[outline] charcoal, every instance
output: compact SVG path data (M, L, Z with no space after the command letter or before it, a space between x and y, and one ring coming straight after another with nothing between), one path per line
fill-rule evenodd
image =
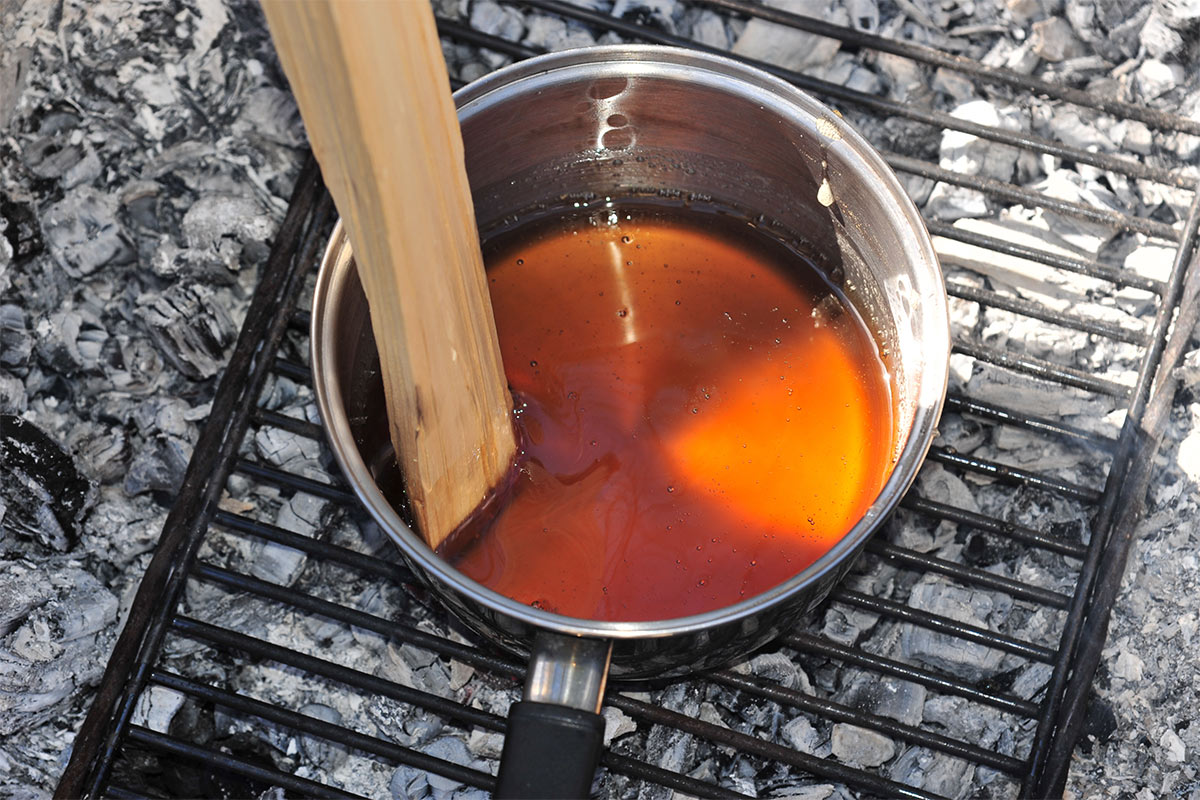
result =
M321 454L321 445L317 440L279 428L265 426L255 433L254 440L255 449L262 460L268 464L305 477L322 478L325 474L320 462Z
M197 432L194 422L207 418L210 407L207 403L193 408L185 401L179 398L159 396L146 399L137 406L132 417L140 432L145 435L164 434L186 439L194 439Z
M118 567L128 564L138 556L153 549L160 535L167 511L147 497L142 497L131 500L120 486L106 486L101 489L95 506L84 521L84 530L89 548Z
M1016 678L1010 691L1015 696L1029 700L1034 698L1048 683L1054 667L1050 664L1036 663L1024 667Z
M604 743L607 747L613 741L637 730L637 723L631 718L618 709L606 706L603 710L605 721Z
M178 437L169 435L157 435L146 441L135 455L129 467L124 483L125 492L132 496L148 492L175 493L181 484L192 453L192 443Z
M801 71L808 67L829 63L840 48L840 42L756 18L747 24L732 48L732 52L739 55L751 56L787 69ZM838 4L831 3L827 0L798 0L792 3L781 0L772 0L769 4L797 14L815 17L837 24L845 24L850 21L847 12Z
M34 340L26 325L25 311L17 305L6 304L0 306L0 364L10 367L20 368L26 364L33 350Z
M26 411L28 404L27 397L23 381L3 369L0 369L0 414L9 415L19 415Z
M1134 73L1134 77L1138 84L1140 93L1147 98L1153 98L1158 97L1170 91L1177 85L1183 82L1185 73L1182 67L1177 64L1170 64L1154 59L1147 59Z
M413 767L402 765L394 772L389 784L392 800L424 800L429 794L428 774Z
M781 653L764 653L751 659L749 664L752 674L764 678L789 689L798 689L805 692L811 692L812 688L807 675L803 671L793 660Z
M414 715L407 718L404 722L404 730L409 742L414 746L421 746L431 741L443 731L444 725L439 718L426 715Z
M83 159L84 152L81 143L73 143L64 131L60 130L47 134L32 142L23 152L23 159L28 169L40 178L57 179Z
M1012 178L1019 152L1015 149L961 131L947 130L942 133L939 160L940 167L965 175L976 175L1008 181ZM951 219L982 216L987 213L987 204L981 192L946 183L939 183L933 190L926 204L927 210L940 218ZM1020 115L1013 109L1003 109L986 100L973 100L955 108L950 115L962 120L1009 130L1020 130Z
M31 540L43 547L64 552L73 547L78 538L81 520L93 501L94 487L78 469L71 457L37 426L19 417L0 414L0 509L0 529L4 534Z
M1065 19L1056 16L1034 23L1032 27L1032 49L1039 57L1047 61L1058 62L1084 55L1086 50L1082 42L1077 39L1070 25Z
M933 794L958 800L968 797L974 768L969 762L941 753L936 753L924 748L910 748L888 768L892 780Z
M1004 655L1002 651L912 624L901 625L900 649L903 655L971 680L979 680L998 672ZM923 578L913 587L908 603L911 607L984 628L1001 623L1006 618L1013 601L1005 595L957 587L940 577L931 575Z
M876 767L891 759L895 754L896 748L892 740L881 734L874 731L843 723L833 725L831 737L832 754L843 762L857 766Z
M1166 16L1157 8L1153 8L1141 30L1138 35L1139 41L1149 54L1155 58L1162 59L1168 58L1174 55L1183 48L1185 41L1181 32L1174 27Z
M42 364L59 374L70 375L83 370L96 370L108 335L103 323L93 314L86 310L67 309L52 312L38 320L34 327L37 355Z
M53 588L41 578L40 573L29 563L9 561L3 561L5 580L0 583L0 637L5 637L15 629L32 611L54 596Z
M68 442L71 450L87 475L94 480L103 484L118 483L127 474L129 457L129 443L124 430L94 423L83 423L72 430Z
M45 599L32 606L27 598L22 601L23 609L7 608L2 615L10 620L3 626L9 630L0 642L0 735L7 736L40 724L57 713L83 689L96 683L102 674L106 655L115 633L112 629L117 613L117 599L91 575L75 567L46 565L37 569L37 581L45 586L33 589L33 594ZM16 562L3 562L0 572L20 582L33 568Z
M452 690L456 692L464 687L471 680L475 673L475 668L467 664L453 659L450 663L449 680L449 685Z
M894 678L861 672L854 675L837 697L838 701L852 708L890 718L907 725L915 727L921 723L927 693L923 686Z
M59 266L73 277L88 275L107 265L128 264L133 258L133 251L117 218L118 203L114 197L102 194L88 187L78 187L70 192L60 201L49 208L43 219L43 229L49 249Z
M879 621L879 615L851 608L829 608L825 614L822 630L823 634L833 640L845 645L854 645L872 630Z
M143 692L136 705L131 720L131 724L140 725L160 733L168 733L173 719L184 704L186 697L179 692L163 686L152 686Z
M345 762L348 754L343 746L320 737L311 735L303 735L300 739L300 746L304 753L318 766L326 770L333 770ZM326 705L310 702L299 709L299 713L336 725L342 725L342 715L336 710Z
M482 32L514 40L520 40L525 31L525 24L523 16L513 8L506 8L491 0L479 0L472 4L470 22L472 27Z
M223 241L232 240L243 244L265 241L272 234L272 223L260 204L250 197L219 195L208 195L194 202L182 219L182 226L189 248L218 252Z
M475 727L470 733L467 742L467 746L472 756L481 759L498 760L502 754L504 738L503 734L493 731L486 731ZM606 723L609 718L608 709L605 709ZM609 744L606 727L606 735L605 744Z
M610 13L615 17L670 33L677 32L674 20L677 8L676 0L614 0Z
M299 148L307 144L302 121L294 99L290 93L272 86L260 86L248 92L242 112L234 127L235 131L289 148Z
M730 42L730 38L722 17L711 10L701 9L691 24L692 39L704 45L721 50L728 50Z
M783 737L789 746L802 753L816 755L823 741L822 737L807 718L798 716L786 723L782 730Z
M217 374L223 364L226 348L232 343L235 333L233 323L225 309L210 289L194 283L175 284L161 293L149 293L139 298L136 314L164 358L187 377L198 380L209 378Z
M107 374L116 389L133 394L145 394L155 391L165 382L163 359L153 345L144 337L117 336L117 348L120 363Z
M426 755L466 767L479 767L472 757L465 742L461 739L451 736L442 736L418 748ZM458 781L431 773L428 777L428 782L436 798L463 785Z
M819 784L807 786L787 788L786 793L777 795L781 800L828 800L835 794L835 787L830 784Z

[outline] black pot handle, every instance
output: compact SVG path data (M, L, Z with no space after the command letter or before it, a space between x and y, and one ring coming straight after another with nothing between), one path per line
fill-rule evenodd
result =
M611 652L611 642L542 632L535 639L525 685L524 699L510 708L502 756L494 795L498 800L566 798L588 798L603 746L604 720L599 713Z

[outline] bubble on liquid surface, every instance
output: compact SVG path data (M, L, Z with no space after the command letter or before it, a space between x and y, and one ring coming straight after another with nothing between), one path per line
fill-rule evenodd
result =
M613 97L623 92L627 88L629 83L627 78L606 78L595 81L589 88L587 94L594 99L605 99Z
M628 148L633 144L634 136L630 128L615 128L607 131L601 136L601 143L604 148L611 150L619 150Z

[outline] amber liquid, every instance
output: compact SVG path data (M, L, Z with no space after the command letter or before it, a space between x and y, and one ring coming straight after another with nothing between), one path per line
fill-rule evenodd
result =
M614 621L661 619L709 611L761 593L803 570L841 538L873 501L890 469L893 440L892 408L886 373L873 338L856 313L807 261L749 223L723 214L626 206L595 213L572 213L524 226L485 245L485 258L506 374L514 393L524 459L514 488L503 509L454 561L460 571L510 598L566 615Z

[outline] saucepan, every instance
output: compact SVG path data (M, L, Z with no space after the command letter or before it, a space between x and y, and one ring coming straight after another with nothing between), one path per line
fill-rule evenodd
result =
M499 796L586 796L599 755L603 726L598 712L608 674L626 679L669 676L728 663L760 647L794 624L826 596L910 486L931 443L944 398L950 353L947 302L938 262L919 214L886 164L835 112L779 79L725 58L674 48L624 45L580 49L528 59L487 76L455 93L477 219L482 232L536 209L609 197L698 198L742 210L803 251L850 300L876 336L888 370L895 416L894 465L878 496L852 528L819 559L779 585L736 603L694 616L634 622L614 622L568 617L519 603L465 577L430 549L409 523L388 434L375 345L349 242L339 224L327 249L315 291L312 318L312 367L320 412L336 459L364 507L397 545L413 572L465 623L503 648L530 660L523 702L513 705L499 777Z

